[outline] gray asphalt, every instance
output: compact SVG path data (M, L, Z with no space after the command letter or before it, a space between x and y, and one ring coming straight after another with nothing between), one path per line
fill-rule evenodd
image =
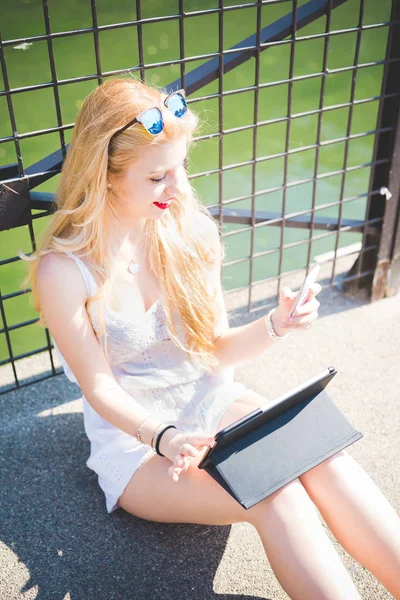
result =
M256 530L246 523L220 527L147 522L118 510L111 516L106 513L103 497L95 476L85 465L90 447L84 433L79 388L60 375L17 391L10 391L0 397L1 422L0 441L1 477L0 600L90 600L94 599L111 600L187 600L243 600L288 598L278 583L269 565ZM334 364L338 373L329 385L329 396L364 437L348 448L348 453L360 463L400 515L400 294L371 304L363 292L349 297L334 289L324 289L319 296L321 304L318 320L311 329L291 336L255 359L236 367L236 379L269 399L285 392ZM376 578L350 556L335 539L321 518L325 529L364 599L373 600L392 598ZM256 309L247 314L243 293L238 293L227 306L236 310L230 320L233 327L262 316L275 302L256 301ZM18 371L21 379L32 374L33 364L36 372L47 369L48 359L45 355L18 362ZM7 383L10 371L5 368L0 371L0 381Z

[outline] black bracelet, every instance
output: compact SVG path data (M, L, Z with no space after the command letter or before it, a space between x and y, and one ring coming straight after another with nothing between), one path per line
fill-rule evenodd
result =
M173 425L167 425L158 435L157 440L155 445L155 449L158 455L164 457L164 455L160 452L159 447L161 437L168 429L173 428L178 429Z

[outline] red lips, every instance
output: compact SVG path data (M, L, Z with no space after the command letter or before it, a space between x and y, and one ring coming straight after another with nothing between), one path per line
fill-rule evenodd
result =
M154 202L153 204L157 206L159 208L163 210L164 210L170 206L171 202L172 201L169 201L165 203L160 203Z

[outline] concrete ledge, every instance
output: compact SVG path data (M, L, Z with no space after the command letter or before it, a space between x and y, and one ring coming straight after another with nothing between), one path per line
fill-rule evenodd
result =
M89 445L84 433L79 389L62 375L0 396L1 424L1 472L0 493L2 517L0 551L0 599L5 600L25 599L95 600L167 600L249 600L257 598L280 599L288 597L279 586L266 558L256 530L246 523L220 527L155 523L135 518L120 510L112 515L106 514L103 496L93 473L85 466ZM320 317L312 329L293 335L253 361L236 367L236 379L268 398L274 398L333 364L339 372L328 387L331 398L365 438L347 449L369 474L396 510L400 513L400 297L392 297L370 304L364 295L352 299L331 288L320 293ZM374 577L346 553L323 522L324 527L350 573L362 597L368 600L393 598ZM273 293L249 314L241 307L246 301L242 293L228 307L234 310L231 327L261 317L276 302ZM32 360L26 359L26 376L32 376ZM46 371L47 357L43 357L42 371ZM23 376L25 361L20 361L19 368Z

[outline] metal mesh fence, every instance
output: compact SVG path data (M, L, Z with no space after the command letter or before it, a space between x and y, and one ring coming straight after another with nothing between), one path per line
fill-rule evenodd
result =
M80 98L108 77L133 72L141 79L172 90L185 87L189 105L210 117L205 131L196 137L195 153L203 158L195 162L190 177L199 194L206 189L206 206L227 230L223 239L231 249L222 269L231 285L228 294L247 288L249 310L254 288L269 281L276 282L278 295L283 276L307 271L321 247L320 260L331 267L325 286L341 286L353 282L370 288L376 265L386 208L382 187L389 180L398 114L398 9L395 2L382 2L380 14L365 0L262 0L237 4L220 1L160 3L154 15L146 4L137 0L135 14L126 20L111 24L99 1L87 1L82 27L63 30L61 15L54 20L47 0L42 0L41 25L37 33L7 39L7 30L0 39L0 111L5 125L0 137L0 184L1 236L20 229L28 231L31 250L35 249L36 223L54 212L54 190L74 124L73 115L64 98L73 87ZM27 328L37 322L37 317L10 322L8 308L31 290L16 291L19 270L0 290L2 366L9 363L13 381L2 389L6 390L56 375L48 330L45 343L27 350L22 340L28 339ZM21 383L17 374L17 360L45 351L49 351L50 373ZM24 85L16 74L15 54L32 51L43 57L40 68L27 72ZM129 55L110 61L108 50L123 39L129 49ZM10 272L20 257L6 255L7 242L3 247L0 268ZM343 274L336 269L339 255L354 256L352 269ZM35 123L34 115L44 101L48 115ZM70 51L72 65L60 59ZM45 146L53 150L41 152L41 139ZM148 42L156 34L158 46ZM269 271L254 266L270 264ZM33 126L25 124L29 112ZM369 43L379 38L380 46ZM83 66L75 58L83 57ZM358 239L352 242L346 234Z

